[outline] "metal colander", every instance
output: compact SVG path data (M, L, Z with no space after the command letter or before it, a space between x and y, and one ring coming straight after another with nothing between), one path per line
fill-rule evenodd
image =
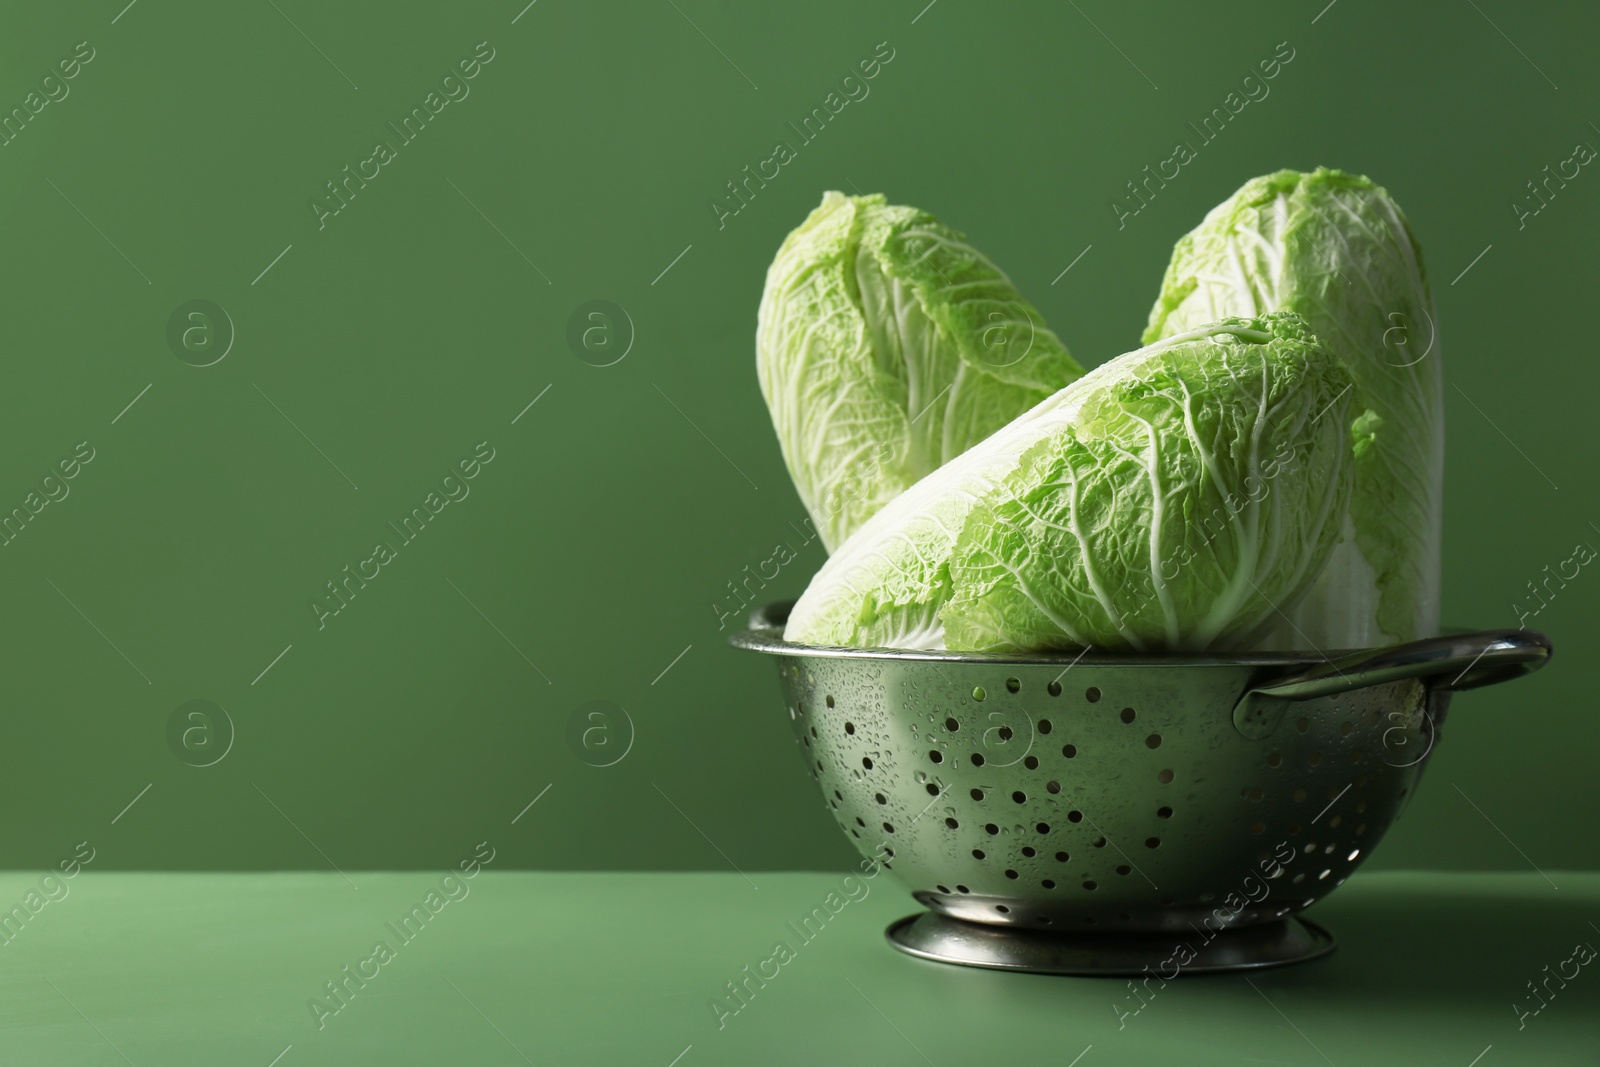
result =
M776 656L786 705L801 752L832 816L865 858L877 858L929 911L891 926L890 942L912 954L953 963L1057 973L1124 974L1179 958L1182 971L1224 970L1305 960L1332 950L1329 934L1293 916L1341 885L1370 853L1413 794L1435 743L1452 693L1536 670L1551 653L1547 638L1531 631L1491 631L1327 658L1275 653L1183 657L1021 656L828 648L787 643L780 638L789 603L758 610L732 644Z

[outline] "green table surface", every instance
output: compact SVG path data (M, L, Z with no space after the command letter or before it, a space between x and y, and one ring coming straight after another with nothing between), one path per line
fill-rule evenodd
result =
M26 1065L588 1064L699 1067L710 1064L1078 1064L1445 1065L1600 1064L1600 963L1569 963L1579 943L1600 944L1600 873L1360 875L1311 913L1338 936L1339 950L1323 961L1250 975L1182 978L1153 993L1139 1013L1118 1017L1136 1003L1123 980L1005 974L932 964L893 952L881 931L915 904L883 877L847 898L840 873L516 873L485 870L469 881L447 882L430 873L169 874L86 872L59 884L22 871L0 874L0 901L18 904L0 943L0 1063ZM720 1022L712 1005L748 964L754 972L782 940L792 949L775 976ZM824 904L832 891L845 903L807 942L787 925ZM348 966L374 975L339 1004L324 991ZM398 937L394 927L416 904L427 917ZM378 941L389 945L389 961L367 964ZM1545 1005L1538 1008L1527 983L1545 983Z

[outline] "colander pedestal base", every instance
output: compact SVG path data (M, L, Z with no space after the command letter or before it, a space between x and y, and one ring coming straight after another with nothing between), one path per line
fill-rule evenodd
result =
M1143 975L1165 979L1181 974L1228 972L1279 966L1318 958L1334 950L1334 937L1317 925L1297 918L1218 932L1194 933L1129 934L1125 933L1067 934L1009 926L979 924L926 912L899 920L886 930L887 939L898 950L927 960L965 966L1038 973L1087 976Z

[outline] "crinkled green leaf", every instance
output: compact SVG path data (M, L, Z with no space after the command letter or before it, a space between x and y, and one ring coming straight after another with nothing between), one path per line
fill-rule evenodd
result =
M788 468L825 544L831 551L884 505L923 476L969 448L1084 373L1003 273L955 231L915 208L887 205L881 195L853 197L830 191L803 224L788 236L768 272L757 329L757 370Z
M1325 571L1286 622L1262 642L1269 647L1330 649L1378 645L1433 635L1438 629L1443 445L1442 379L1436 319L1418 245L1404 216L1386 191L1362 177L1321 168L1310 174L1287 170L1251 180L1177 244L1144 339L1147 343L1222 317L1289 310L1304 316L1320 340L1344 362L1355 381L1350 430L1357 466L1348 520Z
M792 611L785 637L798 642L846 646L1032 651L1086 647L1153 652L1233 648L1272 622L1312 582L1328 555L1347 504L1353 460L1348 443L1349 375L1293 314L1218 322L1119 357L1062 390L892 501L833 554Z

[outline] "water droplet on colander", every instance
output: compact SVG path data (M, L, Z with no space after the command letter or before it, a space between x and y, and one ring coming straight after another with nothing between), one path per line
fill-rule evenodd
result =
M919 771L914 774L915 781L919 784L926 784L928 777L927 772Z

